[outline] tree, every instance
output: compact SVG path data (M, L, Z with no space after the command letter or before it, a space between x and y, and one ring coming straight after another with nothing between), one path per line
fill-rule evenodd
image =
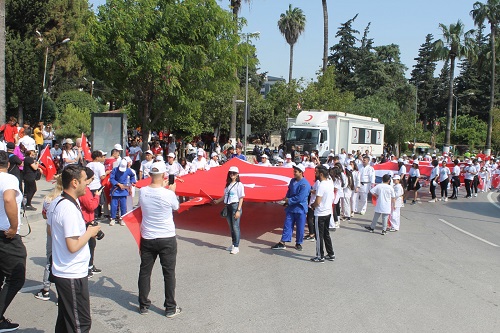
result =
M54 123L54 127L57 134L59 138L71 138L80 137L82 132L88 135L91 130L91 117L89 109L81 109L77 107L72 104L68 104L65 108L61 113L57 115L56 121Z
M433 51L435 59L442 60L449 60L450 66L448 88L448 105L446 119L445 146L449 147L450 145L451 122L452 118L453 102L453 88L454 80L455 60L471 55L472 47L471 45L473 42L470 36L473 32L472 30L466 32L463 24L459 19L456 24L451 24L447 26L441 23L439 26L443 34L443 39L436 40L433 44Z
M5 73L6 65L5 59L6 33L6 26L5 17L6 11L5 4L5 0L0 0L0 123L5 123L6 117L6 99L5 95L6 91L6 77Z
M292 79L293 61L293 48L299 37L305 29L306 18L303 12L300 8L292 8L292 5L290 3L289 8L286 12L281 14L278 23L278 27L281 33L285 38L287 42L290 46L290 55L289 78L290 83Z
M417 57L413 59L417 61L416 62L411 73L411 77L410 82L414 85L418 85L417 108L419 119L423 121L424 129L427 129L427 124L429 121L433 122L435 117L434 102L435 98L437 81L434 77L434 74L437 64L433 57L432 51L433 49L433 34L428 34L425 39L425 43L421 44Z
M323 59L322 72L326 72L328 60L328 15L327 2L326 0L322 0L323 17L324 21L323 30L324 30L323 45Z
M496 75L495 68L497 59L496 58L496 46L495 38L497 33L498 25L500 21L500 0L487 0L486 4L479 2L475 2L471 14L476 25L482 26L485 21L488 21L490 25L490 47L491 54L490 61L491 59L490 100L488 121L486 141L486 146L487 154L489 154L491 149L491 140L493 120L493 111L495 103L495 79Z
M147 0L141 1L111 0L99 8L98 18L88 21L88 30L83 43L78 46L81 55L94 77L101 79L134 104L141 120L144 138L148 138L151 128L167 128L180 134L199 135L204 128L202 106L217 93L217 89L234 87L237 83L234 73L241 60L236 51L239 39L235 31L232 15L220 7L215 0L199 0L176 2L168 0Z

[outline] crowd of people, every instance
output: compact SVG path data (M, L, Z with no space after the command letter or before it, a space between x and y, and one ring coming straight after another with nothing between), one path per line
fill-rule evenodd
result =
M148 314L151 303L149 299L151 271L158 256L164 276L165 315L170 318L183 312L175 300L175 270L177 250L173 213L184 198L176 196L176 181L184 183L184 175L210 170L233 158L268 167L290 168L292 178L282 203L285 207L285 218L281 238L272 250L284 250L291 241L295 230L295 250L302 251L303 241L316 241L316 251L311 261L317 263L336 260L330 231L339 229L341 220L348 221L357 214L366 215L369 197L376 201L372 223L364 228L374 233L379 219L382 218L382 235L400 230L400 210L409 198L416 204L420 188L428 183L432 202L458 199L458 191L461 186L460 175L464 173L466 198L476 197L479 190L486 191L491 188L493 175L500 172L500 161L471 156L462 162L450 155L401 156L385 155L374 157L369 151L331 152L324 162L317 152L284 151L284 147L272 153L268 146L257 156L246 156L240 140L233 144L230 139L222 148L215 136L210 143L200 141L190 143L182 150L171 135L166 137L167 145L162 145L160 140L153 140L144 152L141 148L141 139L132 138L125 149L117 142L109 154L100 150L93 150L90 161L86 161L79 140L65 139L61 149L49 127L40 122L33 132L25 127L21 136L16 126L16 120L11 118L8 124L0 128L4 136L5 147L0 147L0 191L4 200L0 202L0 224L2 244L0 248L0 278L5 282L0 292L0 332L14 330L20 325L11 322L3 316L8 306L24 283L26 264L26 251L19 235L20 206L28 210L36 210L31 203L39 176L37 154L47 146L51 147L51 154L60 166L54 189L44 199L42 215L47 221L46 263L43 274L43 288L34 295L38 299L49 300L51 283L55 284L58 297L58 317L56 323L56 332L78 331L89 332L91 325L88 279L103 271L94 265L97 241L105 236L98 222L107 222L109 226L125 225L122 218L134 205L136 181L151 178L151 185L141 188L138 203L142 208L140 255L141 262L138 276L139 298L139 314ZM213 200L214 204L224 204L220 215L227 219L232 243L227 249L233 256L240 252L240 222L244 211L245 188L240 179L238 167L232 166L227 172L223 197ZM380 185L376 183L375 165L384 162L398 163L398 171L383 174ZM419 166L424 161L433 166L429 179L420 174ZM304 176L307 168L314 169L315 179L311 184Z

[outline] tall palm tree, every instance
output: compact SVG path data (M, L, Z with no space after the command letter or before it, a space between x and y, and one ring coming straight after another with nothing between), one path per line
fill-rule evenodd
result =
M293 58L293 49L294 45L297 41L299 36L305 29L306 18L303 12L300 8L292 8L292 5L290 3L289 8L286 12L281 14L278 23L278 27L281 33L285 38L287 42L290 46L290 56L289 79L289 84L292 80Z
M327 0L322 0L323 15L324 21L324 31L323 52L323 64L322 69L323 73L325 73L327 68L328 54L328 15L327 4Z
M433 51L435 59L440 60L448 60L450 65L449 78L449 90L447 114L446 119L445 146L449 147L450 145L451 122L452 118L453 102L453 88L455 63L456 59L460 59L471 55L473 50L472 45L474 40L470 37L474 30L465 31L464 25L459 19L456 24L451 24L448 26L439 23L439 27L443 34L443 38L438 40L433 43Z
M6 117L6 103L5 90L6 86L5 84L6 80L5 75L5 55L6 37L5 16L6 12L5 7L5 0L0 0L0 123L5 123Z
M488 119L487 135L486 142L486 153L489 154L491 149L492 124L493 120L493 112L495 101L495 87L496 47L495 37L498 30L498 25L500 21L500 0L487 0L486 4L479 2L474 3L473 9L470 13L474 21L477 26L482 26L486 20L490 23L490 28L491 62L490 104Z

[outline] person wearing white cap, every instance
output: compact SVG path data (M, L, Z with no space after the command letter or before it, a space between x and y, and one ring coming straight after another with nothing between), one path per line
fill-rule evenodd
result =
M293 168L291 167L295 166L295 162L292 161L292 155L290 154L286 154L285 159L286 157L284 164L283 162L283 167L289 168Z
M296 226L296 242L295 249L302 252L302 245L304 237L304 233L306 218L308 210L308 199L311 189L310 184L304 176L305 168L302 164L297 164L293 169L294 178L290 180L284 202L286 206L285 211L286 215L281 240L271 248L274 250L286 249L285 242L291 242L294 225Z
M388 231L392 232L399 231L400 225L400 211L403 206L403 199L404 191L403 187L400 183L401 179L400 175L395 175L392 179L394 183L393 187L394 189L396 200L390 217L391 229Z
M182 167L175 159L175 153L169 153L167 156L167 161L166 166L168 175L174 175L174 179L178 179L182 181L184 181L177 177L179 177L181 173L182 169Z
M136 179L133 171L129 168L126 160L122 160L119 166L113 169L110 175L110 182L112 186L110 196L111 194L111 215L109 225L114 227L118 208L118 204L120 207L121 216L125 215L127 211L127 196L129 195L129 191L131 191L131 186L136 183ZM124 222L120 218L120 225L125 226Z
M363 156L363 164L359 168L361 186L359 190L359 198L357 211L362 215L366 214L368 193L370 192L370 190L375 183L375 172L374 168L370 164L370 158L367 156Z
M199 148L197 152L197 156L192 162L193 168L198 171L207 170L209 169L209 166L204 156L205 153L203 149Z
M240 233L240 220L242 212L242 207L245 195L244 187L239 178L239 169L235 166L231 166L228 172L224 192L224 196L218 199L213 201L214 205L224 201L225 207L221 215L226 218L230 228L231 233L232 243L227 249L231 254L235 254L239 253Z
M412 191L414 196L412 200L412 204L416 204L417 203L418 191L420 189L420 185L419 181L421 174L420 175L419 165L419 161L415 159L413 162L412 167L411 167L408 175L409 179L408 181L407 188L406 199L410 194Z
M284 160L280 157L279 156L276 160L277 162L276 166L282 167L284 163Z
M218 159L219 159L219 155L215 151L211 153L211 158L209 163L209 167L215 167L220 166Z
M177 253L177 244L173 211L178 210L179 204L175 192L176 187L175 183L166 188L167 184L163 177L167 171L165 163L161 162L152 163L150 174L152 180L150 185L141 189L139 199L139 205L142 210L140 253L141 262L138 281L139 297L139 314L147 315L152 302L149 298L152 270L156 259L159 255L164 280L165 314L167 318L175 317L183 311L177 305L175 298L176 279L175 272Z
M78 153L73 148L74 143L73 140L68 138L64 142L64 149L62 153L63 167L63 168L67 166L67 165L78 164Z
M261 157L261 162L258 163L258 165L263 166L272 166L268 159L268 156L265 154L264 153Z
M147 150L144 154L145 160L142 161L139 173L139 179L142 179L149 178L149 173L152 165L154 161L153 160L153 153L151 150Z

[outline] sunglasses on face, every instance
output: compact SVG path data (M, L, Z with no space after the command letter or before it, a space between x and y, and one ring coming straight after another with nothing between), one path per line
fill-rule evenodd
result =
M231 176L238 175L238 173L236 172L229 172L230 177Z

